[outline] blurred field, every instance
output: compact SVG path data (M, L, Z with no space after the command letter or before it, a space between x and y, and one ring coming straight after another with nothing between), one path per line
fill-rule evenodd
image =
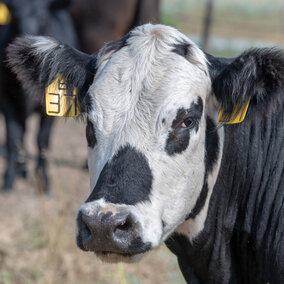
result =
M35 129L37 125L37 118L35 114L28 120L28 135L26 141L30 158L29 165L29 177L27 181L17 179L15 191L8 194L0 194L0 284L30 284L34 283L61 284L117 283L122 284L131 283L135 284L142 283L148 284L161 283L185 283L178 269L175 256L170 253L166 247L154 251L148 255L140 262L132 265L120 264L105 264L100 261L91 253L84 253L77 248L75 242L75 215L78 208L88 195L89 191L89 177L87 171L81 170L86 159L85 124L74 120L58 119L53 133L51 150L49 155L51 176L53 181L53 192L51 197L47 198L39 195L35 188L35 181L33 176L34 164L34 155ZM2 177L4 164L3 135L3 120L1 116L0 123L0 173Z
M212 35L233 38L253 38L284 43L284 25L283 21L284 5L282 0L229 0L215 0L214 10ZM201 34L206 0L194 1L196 0L163 0L162 11L162 22L175 26L184 33L191 34Z
M209 52L217 56L237 56L243 48L238 48L239 45L237 41L238 40L247 42L245 49L256 45L253 43L257 42L256 46L262 45L267 46L284 45L284 4L282 0L215 0L211 35L211 39L218 38L223 40L226 44L220 42L218 48L209 43ZM194 39L202 34L205 7L207 0L162 0L163 5L161 7L162 16L161 18L163 23L173 26L191 37L199 44L199 40Z

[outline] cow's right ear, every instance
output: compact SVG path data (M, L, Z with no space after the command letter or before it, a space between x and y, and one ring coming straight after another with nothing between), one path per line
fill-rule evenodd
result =
M44 99L45 89L57 78L58 74L64 78L67 90L72 93L75 88L77 89L81 111L87 111L86 94L93 80L96 69L96 55L88 55L68 46L69 45L62 44L56 40L49 37L35 36L25 36L17 38L7 49L8 59L8 63L27 92L33 96L40 96Z

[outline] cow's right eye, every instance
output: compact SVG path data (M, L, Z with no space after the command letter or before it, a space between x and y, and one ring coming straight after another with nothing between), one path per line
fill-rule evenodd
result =
M189 117L187 118L182 122L181 127L184 128L191 128L194 124L194 122L192 118Z

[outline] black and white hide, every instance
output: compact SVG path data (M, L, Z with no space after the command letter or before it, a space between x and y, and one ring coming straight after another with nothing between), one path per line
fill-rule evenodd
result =
M70 89L78 88L81 110L86 115L90 185L91 194L79 209L77 216L77 244L82 250L94 252L102 260L110 262L124 261L133 262L163 242L176 254L183 274L188 283L284 283L284 179L283 175L284 131L283 103L284 61L283 51L274 49L253 49L233 59L216 58L201 51L193 42L173 28L160 25L147 24L136 28L120 40L109 43L96 54L92 55L83 54L50 38L29 36L17 39L9 48L10 65L27 90L34 92L45 89L59 73L63 75ZM246 105L249 97L250 101L245 120L240 124L216 125L220 107L229 117L238 106Z

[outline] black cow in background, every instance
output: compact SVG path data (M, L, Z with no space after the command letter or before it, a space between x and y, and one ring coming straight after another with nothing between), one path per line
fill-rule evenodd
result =
M77 39L72 20L68 12L69 0L8 0L0 1L8 7L11 15L11 21L5 25L0 26L0 108L4 115L6 124L7 167L6 168L2 190L7 190L12 189L14 181L17 175L26 176L26 169L23 140L28 116L35 111L39 113L40 117L40 122L37 142L39 151L37 159L36 176L39 183L39 189L47 193L50 191L50 184L48 176L48 166L46 156L46 151L49 145L49 139L53 122L53 118L46 115L43 103L35 98L32 100L28 99L28 94L24 92L17 81L15 76L7 67L5 63L6 58L5 47L17 36L24 34L41 35L52 36L67 44L73 46L77 46Z
M139 25L151 22L152 23L159 23L159 8L160 0L106 0L102 1L98 0L73 0L70 6L70 11L73 18L79 41L79 45L81 50L87 53L93 53L97 51L107 42L118 39L127 33L133 28Z

